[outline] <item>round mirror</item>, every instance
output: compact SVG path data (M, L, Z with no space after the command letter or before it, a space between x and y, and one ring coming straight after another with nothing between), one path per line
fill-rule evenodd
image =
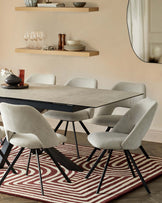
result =
M136 54L139 58L145 62L156 63L162 63L162 9L162 0L129 0L127 12L127 22L130 41L133 49Z

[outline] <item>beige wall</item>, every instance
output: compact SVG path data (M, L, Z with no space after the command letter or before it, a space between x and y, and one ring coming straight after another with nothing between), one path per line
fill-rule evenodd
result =
M162 95L161 91L162 87L162 65L158 64L150 64L144 63L138 59L132 50L129 42L126 19L127 0L86 0L90 4L99 6L100 10L99 12L89 13L69 13L35 12L16 12L14 9L15 6L20 6L24 5L24 0L0 0L0 23L1 27L0 34L0 67L5 67L13 69L17 73L19 68L24 68L26 71L26 76L38 72L44 73L48 72L55 73L57 77L57 84L64 84L65 81L75 76L95 77L99 82L99 88L111 88L116 82L123 81L142 82L146 84L147 88L147 95L152 98L158 101L159 107L151 129L162 130ZM40 30L46 32L50 43L57 44L58 37L58 33L62 32L67 34L67 38L77 39L83 41L90 48L101 51L99 56L87 58L81 57L52 56L23 54L14 53L14 49L17 47L22 47L26 45L23 39L23 34L28 31Z

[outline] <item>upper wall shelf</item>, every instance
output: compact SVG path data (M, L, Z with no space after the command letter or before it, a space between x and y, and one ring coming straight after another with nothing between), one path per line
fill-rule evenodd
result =
M17 48L16 47L15 52L20 53L36 54L51 55L55 55L70 56L79 56L86 57L95 56L99 55L99 51L72 51L56 50L52 51L46 50L35 49L23 48Z
M15 10L18 11L45 11L60 12L90 12L99 11L99 8L97 7L84 7L80 8L76 7L58 7L54 8L40 7L16 7Z

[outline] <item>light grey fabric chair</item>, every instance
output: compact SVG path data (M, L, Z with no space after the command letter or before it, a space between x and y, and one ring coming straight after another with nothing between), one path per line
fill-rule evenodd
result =
M35 151L37 158L41 187L42 195L44 195L43 185L41 176L41 172L39 159L39 155L38 150L40 149L44 149L44 150L52 159L55 164L67 181L68 182L70 182L70 180L65 173L54 157L51 157L51 154L50 149L55 146L59 145L61 143L66 141L66 139L63 135L57 134L55 133L49 124L43 116L37 110L30 106L22 105L14 105L5 103L1 103L0 106L1 114L7 141L11 143L12 145L20 147L20 150L16 156L12 163L7 170L0 181L0 185L1 185L8 174L13 167L14 165L25 148L29 148L30 149L30 153L29 158L27 169L27 175L28 173L29 166L30 162L30 159L32 151Z
M104 149L100 156L92 167L89 172L86 176L86 178L88 178L106 152L109 151L109 155L107 160L103 174L97 190L97 193L99 193L102 184L111 156L113 150L123 150L125 153L128 163L129 167L131 170L133 176L136 177L135 176L132 165L132 162L144 186L148 193L150 193L150 191L145 182L132 156L129 150L134 150L138 148L141 144L143 138L148 130L150 126L155 113L157 107L157 103L149 98L144 98L146 99L143 99L139 102L126 113L114 127L111 132L103 132L93 133L88 136L88 141L95 147L100 149Z
M108 131L116 125L118 121L122 118L123 114L113 114L114 110L115 110L119 107L125 108L123 109L127 111L130 108L134 106L137 102L146 97L146 86L142 83L123 82L119 82L111 89L115 90L141 93L142 95L140 96L125 100L118 102L117 102L113 104L98 108L95 110L93 118L86 121L87 122L92 124L104 126L106 127L106 131ZM150 158L149 157L142 145L139 147L146 157L146 158ZM94 149L88 158L87 161L89 161L97 150L95 147Z
M77 121L79 122L87 134L89 134L89 132L88 130L82 121L88 119L92 118L94 111L94 109L87 109L76 112L63 112L51 110L48 111L43 114L46 117L54 118L55 119L59 119L60 121L58 124L55 129L55 132L58 132L57 131L63 122L64 121L66 121L65 134L64 132L65 137L67 132L69 122L71 122L73 127L74 134L76 146L77 153L78 159L79 157L79 152L77 138L76 134L75 125L74 123ZM66 85L75 87L92 88L97 88L97 80L89 78L73 78L64 85ZM77 95L76 96L77 98Z
M33 83L44 84L51 84L55 85L56 83L56 76L53 74L34 74L30 76L26 81L27 82Z
M33 74L25 81L28 83L43 84L56 85L56 76L53 74ZM45 110L46 109L37 108L38 111L43 113Z

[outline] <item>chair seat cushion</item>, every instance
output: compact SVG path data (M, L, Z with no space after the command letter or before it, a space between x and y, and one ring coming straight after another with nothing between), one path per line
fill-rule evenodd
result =
M92 133L89 135L88 136L88 140L93 146L97 148L108 149L122 149L121 143L122 145L122 143L128 135L128 134L119 133L113 132L100 132L96 133Z
M14 146L25 147L29 148L30 149L48 148L53 147L56 145L56 141L55 138L53 139L52 140L50 136L49 144L48 146L44 146L40 140L35 134L29 133L16 133L12 135L12 140L11 138L10 143L14 145ZM66 142L67 138L64 136L60 134L57 134L56 132L56 134L58 138L58 144L60 144L64 142Z
M122 118L122 115L100 115L91 119L88 119L86 122L97 125L105 126L114 127L118 121Z
M52 110L49 110L43 114L43 116L52 118L61 120L70 121L80 121L85 120L90 118L89 112L87 110L83 110L76 112L64 112Z

